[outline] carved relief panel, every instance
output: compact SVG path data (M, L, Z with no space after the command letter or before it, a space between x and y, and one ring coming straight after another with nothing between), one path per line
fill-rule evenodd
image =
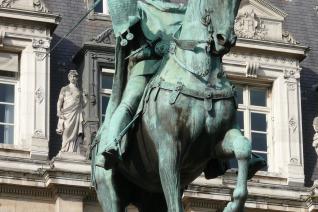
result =
M240 6L239 12L236 19L235 26L235 30L238 37L242 38L260 40L267 40L284 42L283 37L282 23L287 14L270 4L266 1L256 0L243 0ZM291 39L287 38L286 40L290 41Z

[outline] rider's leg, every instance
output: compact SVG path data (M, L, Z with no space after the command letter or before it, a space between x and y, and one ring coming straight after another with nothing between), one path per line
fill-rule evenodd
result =
M117 137L121 132L131 121L136 112L137 109L148 81L149 76L138 75L130 78L125 89L122 100L110 120L109 127L107 132L103 132L101 136L101 140L105 140L106 145L100 148L99 154L103 154L106 160L104 162L103 157L98 157L101 159L97 162L97 166L101 166L108 169L113 167L116 162L118 158L118 147L115 141Z

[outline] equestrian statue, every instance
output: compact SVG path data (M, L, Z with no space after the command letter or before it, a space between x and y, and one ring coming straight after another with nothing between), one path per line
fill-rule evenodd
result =
M241 0L188 0L187 6L161 0L108 0L109 11L112 18L113 28L116 39L116 58L114 79L111 98L106 111L106 117L91 146L92 166L92 182L96 189L98 199L104 212L124 212L128 204L133 204L142 212L183 212L182 193L190 183L204 172L206 179L212 179L224 174L228 167L228 159L235 158L238 162L238 170L237 183L233 193L232 201L227 204L224 211L243 211L248 192L246 181L267 164L263 158L252 154L250 141L242 135L236 119L235 87L230 83L222 69L222 58L236 42L237 37L234 32L234 22Z

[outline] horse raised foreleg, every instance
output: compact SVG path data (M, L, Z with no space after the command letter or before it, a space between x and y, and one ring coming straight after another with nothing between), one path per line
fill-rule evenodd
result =
M98 199L103 211L104 212L126 212L125 208L127 204L125 204L125 201L123 195L124 191L122 190L127 189L129 189L123 184L125 183L118 184L121 182L116 182L121 179L117 179L116 180L114 175L113 170L104 170L106 169L100 167L96 167L95 172L95 179L97 183L97 187L96 190Z
M167 207L169 212L182 212L183 210L181 198L180 179L180 164L178 148L178 142L171 139L162 139L159 144L159 150L158 154L159 160L159 170L162 187L165 197L167 203Z
M240 212L244 210L244 205L247 198L248 191L247 189L248 167L249 161L251 157L251 143L248 139L244 137L238 129L230 129L226 134L222 142L218 143L217 150L218 156L221 158L235 157L238 162L238 172L237 183L233 193L233 199L227 206L224 210L224 212Z

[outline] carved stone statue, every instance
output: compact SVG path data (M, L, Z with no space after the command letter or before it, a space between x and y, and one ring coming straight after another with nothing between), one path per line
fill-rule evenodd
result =
M62 135L62 146L60 152L73 152L80 153L80 144L82 143L83 133L83 128L82 124L83 120L83 108L85 104L86 99L83 97L82 93L78 87L78 74L76 70L70 70L68 76L69 84L61 89L58 100L57 105L57 109L58 123L56 131L58 134Z
M317 155L318 153L318 117L316 117L313 122L313 126L315 133L313 140L313 147L315 148ZM315 84L313 87L314 91L318 92L318 84Z
M116 63L112 95L107 108L105 120L92 145L92 181L96 186L97 195L103 211L122 212L130 202L137 206L140 211L165 212L183 212L181 199L183 190L204 171L207 180L224 174L227 168L227 159L234 158L238 160L238 177L232 200L223 211L242 211L247 197L247 181L260 169L267 164L260 156L252 156L250 141L242 135L236 121L236 111L235 90L222 70L222 57L236 42L234 31L234 21L241 0L188 0L188 6L157 0L138 1L134 0L108 0L116 41Z

